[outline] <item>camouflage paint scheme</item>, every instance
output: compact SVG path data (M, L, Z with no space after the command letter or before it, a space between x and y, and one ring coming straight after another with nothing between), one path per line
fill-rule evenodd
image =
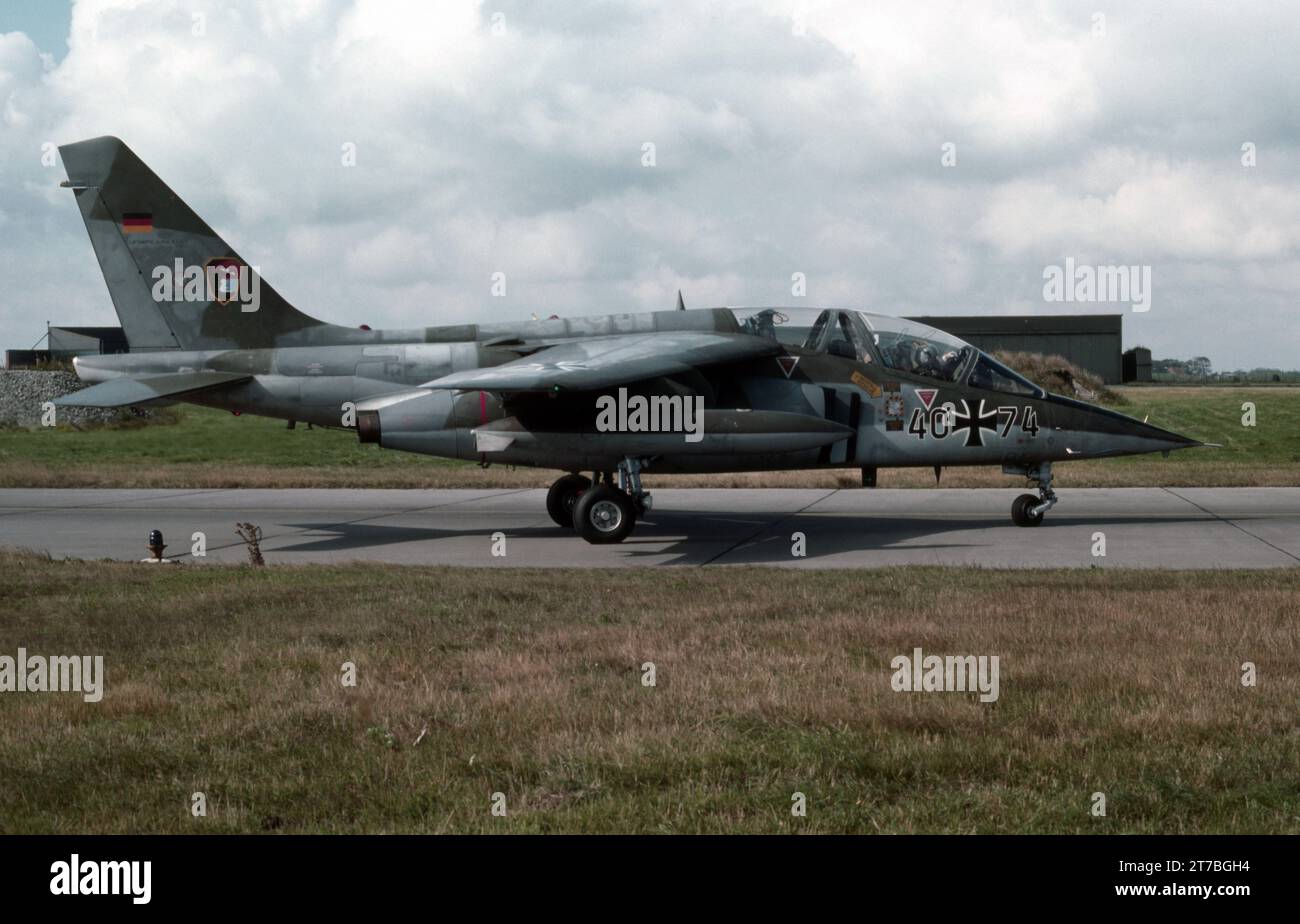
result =
M1053 461L1164 451L1200 443L1103 408L1043 392L999 366L992 376L1011 388L979 387L994 361L966 343L911 322L834 308L817 313L805 338L782 336L792 317L810 309L676 310L504 323L384 330L357 329L325 323L300 312L258 277L261 304L251 313L235 301L160 301L150 287L156 266L246 263L119 140L106 136L59 148L131 353L77 358L78 375L93 386L56 401L68 405L117 406L172 400L326 426L356 425L362 438L388 448L464 459L566 470L612 472L630 457L652 472L721 472L817 468L1004 464L1013 470ZM702 396L705 438L690 444L678 433L597 433L595 398L622 387L632 394ZM126 232L123 217L148 215L148 230Z

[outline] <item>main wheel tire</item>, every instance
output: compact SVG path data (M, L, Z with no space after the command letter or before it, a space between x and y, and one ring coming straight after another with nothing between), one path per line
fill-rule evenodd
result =
M574 527L580 536L592 544L607 544L621 542L630 534L635 524L636 514L632 499L625 493L604 485L598 485L583 493L573 510Z
M557 525L570 529L574 527L573 511L580 496L591 488L591 481L583 475L569 474L558 479L549 489L546 502L548 514Z
M1012 518L1014 523L1019 526L1026 527L1039 526L1044 518L1042 513L1034 514L1032 509L1039 505L1041 501L1037 496L1029 494L1022 494L1016 498L1012 506Z

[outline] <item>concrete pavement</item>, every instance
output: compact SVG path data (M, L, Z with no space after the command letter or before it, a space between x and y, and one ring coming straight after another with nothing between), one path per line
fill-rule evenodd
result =
M1037 528L1015 528L1008 513L1018 489L928 490L665 489L653 492L655 508L622 545L592 546L550 522L541 490L228 490L0 489L0 545L48 551L54 557L135 560L145 556L148 531L160 528L173 555L189 562L245 562L247 553L234 531L235 522L251 521L264 529L262 548L268 562L301 563L356 561L496 567L594 567L749 564L834 568L945 564L1011 567L1262 568L1300 564L1300 488L1061 489L1060 502ZM198 530L206 534L207 558L190 557L191 535ZM492 555L494 532L506 535L504 558ZM805 535L806 557L793 557L794 533ZM1092 555L1097 532L1105 533L1106 556Z

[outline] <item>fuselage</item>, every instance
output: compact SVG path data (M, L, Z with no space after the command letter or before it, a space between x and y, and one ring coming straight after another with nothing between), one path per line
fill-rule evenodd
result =
M966 343L922 325L854 311L786 309L710 309L622 314L516 323L334 333L331 342L286 343L275 348L145 352L78 358L77 374L90 384L116 377L200 371L232 372L252 376L241 384L177 397L196 404L331 427L356 427L359 412L373 430L361 438L392 448L454 458L557 469L607 471L628 455L653 459L652 472L707 472L846 467L1009 465L1164 451L1196 445L1195 441L1114 412L1040 390ZM780 348L773 356L699 367L683 374L630 383L621 398L670 396L699 401L704 411L701 437L690 442L679 432L603 432L597 426L596 397L591 392L509 393L420 389L422 385L450 374L503 364L567 341L676 330L711 331L772 339ZM399 427L382 416L398 404L403 408Z

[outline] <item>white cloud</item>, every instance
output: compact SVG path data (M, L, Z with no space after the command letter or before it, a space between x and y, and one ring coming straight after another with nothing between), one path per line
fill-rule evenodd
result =
M1072 191L1060 171L1051 179L1003 183L992 194L975 231L1005 254L1049 255L1053 253L1136 254L1147 260L1252 260L1278 258L1300 252L1300 204L1286 185L1264 180L1240 165L1176 164L1160 159L1120 156L1105 151L1096 170L1085 164L1080 172L1091 188ZM1120 159L1128 165L1122 173L1113 168Z
M7 269L0 342L26 347L45 323L111 323L111 306L60 168L40 165L41 144L117 134L298 306L337 323L403 326L670 307L680 285L689 305L790 303L790 273L807 274L808 300L901 313L995 313L1060 310L1041 301L1041 268L1062 258L1156 265L1158 298L1150 314L1126 316L1126 336L1170 355L1209 353L1218 365L1296 364L1300 327L1291 322L1300 254L1299 89L1290 63L1300 26L1281 8L1128 4L1107 13L1105 36L1092 35L1092 3L804 3L804 35L794 34L795 2L651 3L394 2L333 0L78 0L66 57L56 63L21 33L0 34L0 260ZM1241 142L1258 144L1259 167L1240 166ZM509 297L491 297L490 274L507 272ZM1225 333L1223 313L1231 307L1250 320ZM942 143L957 145L957 167L940 165ZM641 166L642 143L656 144L656 167ZM356 167L342 165L343 144L356 144Z

